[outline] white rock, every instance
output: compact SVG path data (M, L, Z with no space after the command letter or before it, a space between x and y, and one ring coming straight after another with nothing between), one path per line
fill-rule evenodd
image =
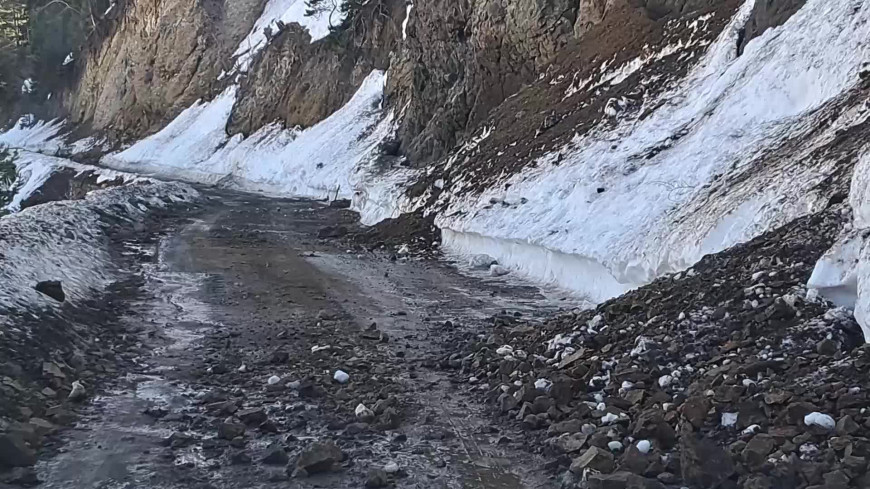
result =
M603 402L601 402L597 404L595 409L599 410L600 411L605 411L606 409L606 404Z
M809 426L813 426L813 425L821 427L829 431L833 431L835 429L836 423L834 419L829 415L817 412L813 412L804 416L804 421L805 425Z
M658 379L658 383L662 389L668 386L672 383L674 379L671 375L663 375Z
M281 378L279 376L273 375L268 378L267 383L269 385L274 385L280 382Z
M389 462L385 465L383 470L389 474L394 474L398 472L399 470L399 466L396 462L392 461L390 462Z
M679 320L681 321L686 319L686 315L685 312L681 312L678 317L678 321Z
M503 356L512 354L514 350L513 349L510 345L502 345L504 346L498 348L496 351L497 354Z
M621 442L617 441L612 441L608 443L608 447L612 452L616 452L624 450L623 449L623 445Z
M742 431L741 433L745 435L752 434L753 434L761 430L761 426L756 424L753 424Z
M592 435L596 430L596 426L591 423L587 423L582 425L581 429L581 433L585 434L586 435Z
M538 390L548 392L551 386L552 386L552 382L547 379L541 378L537 380L536 380L534 384L535 388Z
M374 419L375 415L373 411L365 406L364 404L360 403L355 410L355 414L358 419L365 421L369 421Z
M237 370L238 372L243 373L247 372L247 368L245 364L242 364Z
M341 370L336 370L334 374L333 379L337 382L341 384L343 384L349 381L349 374Z
M725 412L727 413L722 413L721 420L721 426L726 427L731 427L737 424L738 416L739 413L729 413Z
M74 381L72 384L72 389L69 395L68 394L68 399L72 401L77 401L82 399L86 396L86 391L83 385L78 381Z
M608 413L603 416L602 416L601 420L602 424L608 425L613 423L619 419L619 418L620 417L615 414L611 413Z
M650 451L651 447L651 442L647 440L640 440L636 445L636 447L641 453L646 454Z

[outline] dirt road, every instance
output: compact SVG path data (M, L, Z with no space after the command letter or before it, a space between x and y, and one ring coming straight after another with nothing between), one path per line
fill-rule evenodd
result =
M472 389L488 389L483 385L451 382L449 366L461 363L449 340L485 333L494 315L546 315L555 308L535 290L462 276L444 263L397 259L366 252L349 252L339 242L317 239L318 231L328 225L354 226L351 213L306 201L277 200L244 194L204 191L209 202L158 240L122 243L125 250L149 259L142 269L142 284L122 321L138 334L144 354L133 359L136 367L121 373L83 408L77 428L67 430L36 468L45 488L310 487L528 488L557 486L544 475L542 460L524 449L522 435L494 425ZM350 376L344 384L334 379L337 369Z

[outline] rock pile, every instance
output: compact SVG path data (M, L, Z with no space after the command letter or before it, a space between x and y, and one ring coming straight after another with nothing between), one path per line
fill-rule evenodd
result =
M869 350L849 312L810 298L802 285L840 227L841 213L832 211L800 220L720 254L709 256L687 271L666 277L588 311L565 313L536 326L511 317L497 317L489 334L469 343L469 352L458 362L441 362L442 366L460 365L461 378L473 384L486 380L488 397L503 420L523 425L536 449L551 457L565 487L614 488L820 488L870 487L870 410Z

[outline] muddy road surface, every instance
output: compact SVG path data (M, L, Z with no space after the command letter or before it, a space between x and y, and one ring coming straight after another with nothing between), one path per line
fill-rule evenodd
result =
M350 246L348 240L319 238L342 226L354 230L353 214L310 201L281 200L224 191L203 190L207 202L190 216L175 216L173 225L157 239L124 245L150 260L141 267L141 281L120 321L138 334L143 354L104 385L98 386L80 409L76 426L61 432L42 454L35 470L44 488L239 488L302 487L530 488L558 486L545 473L543 461L526 449L521 433L495 425L481 399L486 383L457 382L449 367L460 365L454 339L486 334L494 316L546 316L556 308L536 290L463 275L442 262L399 258Z

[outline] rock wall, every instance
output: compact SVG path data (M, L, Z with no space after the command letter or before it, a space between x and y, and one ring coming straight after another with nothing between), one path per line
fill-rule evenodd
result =
M75 86L64 98L71 123L85 124L92 129L124 138L136 137L155 130L198 98L211 96L219 88L217 78L221 71L231 65L230 56L241 39L248 33L263 7L264 0L207 0L198 2L147 0L131 0L125 7L115 6L119 11L112 32L100 44L87 52L77 68L79 79Z

